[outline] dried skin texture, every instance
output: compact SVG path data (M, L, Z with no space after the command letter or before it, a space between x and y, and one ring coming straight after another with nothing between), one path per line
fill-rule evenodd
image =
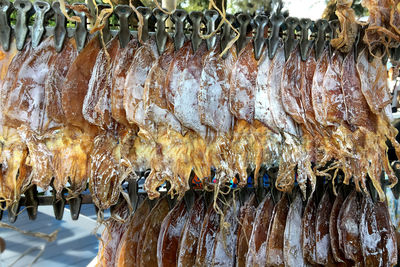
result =
M117 258L117 254L115 253L124 234L128 226L127 222L111 218L105 222L105 229L102 234L98 257L98 266L114 266L116 262ZM123 220L127 219L129 215L129 210L125 202L121 202L115 209L114 214Z
M140 127L140 131L146 134L155 132L153 122L149 120L143 107L144 104L143 97L145 82L150 69L156 60L156 55L154 49L154 43L151 39L151 42L145 44L136 50L135 56L128 71L126 81L125 79L123 104L125 109L127 121L132 124L136 124Z
M269 193L259 205L257 209L254 224L249 242L249 249L246 258L246 266L266 266L266 257L267 243L268 231L271 221L274 205L273 201Z
M88 123L83 116L82 109L84 100L88 90L89 83L96 60L98 54L101 48L98 38L93 38L78 55L70 67L61 91L62 106L67 122L82 129L88 129Z
M128 122L126 118L126 113L123 104L124 92L124 88L125 82L127 78L128 71L133 60L139 45L138 41L132 38L125 48L119 48L116 55L113 63L114 67L112 74L111 104L111 109L112 117L118 122L122 124L127 126Z
M29 57L25 58L20 67L18 77L12 85L5 84L2 91L3 99L3 109L6 125L16 128L22 124L26 125L34 131L40 134L48 128L50 122L46 113L44 85L56 51L55 51L52 38L47 38L36 48L29 52Z
M215 240L219 229L220 217L214 208L212 202L208 208L204 217L198 241L195 266L199 267L204 266L211 266L213 262L213 255Z
M170 211L163 221L161 227L157 245L157 258L158 266L176 266L177 264L179 241L180 241L182 229L184 228L188 214L184 201L182 200Z
M336 9L335 13L339 19L341 31L338 31L338 37L331 40L331 44L334 48L339 50L344 53L349 53L352 49L357 36L358 30L358 26L356 22L355 11L351 8L353 1L347 0L338 0L336 5Z
M357 70L353 51L344 58L342 68L341 74L342 88L346 105L346 115L347 121L351 126L356 127L365 127L370 130L374 132L375 126L371 118L373 118L367 102L363 94L361 89L361 85L360 76Z
M379 202L375 203L375 207L378 229L380 233L381 241L378 245L382 250L382 256L383 266L393 266L397 264L398 256L397 241L396 243L395 231L393 228L388 209L387 204L384 200L383 202Z
M368 50L364 49L358 57L357 62L357 69L360 77L361 83L361 89L364 96L372 112L376 114L380 114L387 105L391 103L391 96L387 84L387 73L386 66L382 65L382 60L374 57L371 63L368 60Z
M248 42L245 48L239 53L238 58L233 68L231 76L230 85L230 105L232 114L238 119L244 120L251 124L254 119L255 97L255 93L257 73L257 61L254 57L252 46L253 46L252 42Z
M315 191L310 197L305 208L302 221L302 226L303 230L302 237L302 242L303 254L308 263L312 264L316 264L316 226L317 210L316 195Z
M65 122L65 118L64 111L62 107L62 90L63 84L65 80L69 69L78 54L76 46L75 39L71 38L65 42L64 47L62 51L56 55L50 68L49 73L45 82L45 88L46 110L48 117L58 123L62 123Z
M284 247L283 251L284 261L286 266L304 266L306 265L305 261L303 257L303 252L301 239L302 231L302 219L303 205L301 193L297 193L293 201L290 205L287 217L286 222L284 233Z
M194 266L195 264L198 242L202 226L204 219L206 206L205 205L204 198L200 196L196 201L189 213L188 218L182 231L180 240L179 245L177 259L177 266Z
M93 67L92 74L88 84L88 88L83 102L82 111L83 117L90 123L98 126L104 129L112 129L114 122L111 118L111 104L110 97L112 83L113 61L119 49L119 41L116 37L110 41L106 48L100 50L96 57L96 61ZM107 48L107 54L105 50Z
M200 119L203 124L210 127L219 133L227 133L232 127L232 122L233 118L230 109L229 100L230 86L229 82L230 78L231 68L234 64L236 60L235 50L231 49L227 56L227 58L223 59L219 56L220 52L220 46L216 45L214 49L206 53L203 60L204 64L202 69L200 87L198 94L198 100Z
M378 229L376 214L375 210L375 206L372 200L369 196L364 196L362 201L361 210L361 215L359 227L360 235L360 243L361 245L363 258L365 266L379 266L382 258L382 249L378 245L381 240L380 233Z
M329 231L329 225L330 221L329 221L334 201L330 188L327 188L318 205L318 209L317 210L315 227L316 227L315 249L316 257L316 263L324 265L331 265L333 262L333 257L332 253L331 246Z
M255 218L256 212L256 199L254 193L240 210L240 220L239 227L237 235L236 256L236 267L242 267L246 266L246 255L248 251L249 247L249 242L251 235Z
M268 240L266 257L266 261L268 266L285 266L284 261L284 235L287 216L289 209L289 204L288 199L286 195L284 195L275 206L273 214L273 218L268 231Z
M186 42L182 48L176 53L174 58L170 65L166 81L166 94L170 109L175 115L177 119L181 122L183 126L194 131L200 136L204 138L206 135L206 127L201 123L199 109L198 92L200 91L201 77L203 65L203 59L206 54L206 46L204 42L202 44L196 52L193 52L190 42Z
M94 140L94 148L90 155L90 171L89 188L92 195L93 201L99 209L106 209L113 205L118 201L120 190L120 185L123 179L120 163L121 156L120 151L120 146L117 139L109 133L105 132L97 136Z
M220 227L215 239L214 243L213 260L212 259L213 266L233 266L234 262L235 262L236 252L235 248L237 240L236 234L238 225L239 201L235 201L232 199L226 204L228 204L224 210L224 224L220 224Z
M159 235L162 223L169 211L168 201L165 197L158 201L158 202L153 208L150 213L147 217L143 225L140 236L141 241L138 246L137 260L135 266L145 267L150 266L157 266L157 242Z
M360 241L359 222L361 217L360 210L360 205L359 201L357 197L357 193L355 190L349 194L344 202L340 211L337 223L338 224L339 242L341 248L346 258L355 262L362 262L363 259L362 254Z
M146 198L140 205L130 219L126 230L121 239L120 243L116 252L117 257L116 262L116 266L121 267L125 267L132 266L136 263L137 259L137 250L139 242L140 232L144 222L150 211L150 201Z
M315 117L318 122L323 125L327 125L323 111L324 111L324 106L326 101L325 97L323 84L325 79L325 75L329 65L329 54L327 48L323 53L317 64L313 79L313 83L311 92L312 98L312 104L314 108L315 113Z
M165 85L166 80L169 67L174 57L174 46L172 42L167 42L166 50L157 60L152 66L147 76L145 84L143 96L146 113L150 120L156 124L158 128L164 125L179 133L182 131L180 122L176 118L174 114L168 110L167 103Z
M28 185L30 181L28 177L30 173L30 168L25 164L28 154L28 149L25 144L21 139L18 133L14 129L7 131L12 133L8 134L6 130L3 134L6 138L2 140L2 149L0 159L1 166L0 179L0 196L3 200L6 208L10 205L17 202L19 200L21 193L26 185Z
M369 50L373 51L375 47L383 46L387 49L389 47L396 47L400 41L400 11L399 4L398 0L363 0L362 5L368 9L370 15L368 21L369 23L364 36L363 41L369 46Z
M336 262L341 263L345 262L346 260L344 255L341 249L340 248L340 244L338 228L338 223L339 213L343 204L344 200L344 198L342 190L340 190L333 204L329 220L329 234L330 240L333 256Z

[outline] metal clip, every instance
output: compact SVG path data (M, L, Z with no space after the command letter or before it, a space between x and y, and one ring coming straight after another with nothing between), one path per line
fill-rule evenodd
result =
M82 22L76 23L75 34L75 38L78 52L79 51L80 52L84 47L86 42L87 36L87 29L86 25L87 23L87 19L85 13L83 12L76 11L74 10L75 15L79 17L81 21ZM77 5L82 5L84 4L76 3L75 2L74 6Z
M275 14L275 13L271 16L270 21L272 25L272 29L271 34L268 40L268 54L270 59L274 59L273 58L278 48L279 42L279 35L281 26L285 20L284 16L280 14Z
M154 16L155 16L157 21L156 24L156 41L158 52L160 55L164 52L166 43L168 36L168 35L165 28L165 22L169 15L162 10L157 8L155 8L153 12Z
M171 19L174 24L175 24L174 43L175 49L176 51L180 49L184 44L185 39L184 28L184 22L188 14L185 10L178 9L172 14Z
M36 12L35 17L35 19L32 31L32 47L35 48L39 45L45 31L45 24L44 26L45 18L46 14L51 10L50 4L46 2L40 1L35 1L33 5Z
M36 185L33 185L27 189L24 194L25 196L25 203L24 203L27 210L28 216L30 220L35 220L37 216L38 207L39 201L38 203L37 193L38 193Z
M221 45L221 51L224 51L230 41L233 39L232 34L232 30L230 25L226 22L225 22L222 28L222 35L220 43ZM235 21L235 16L230 14L228 14L226 15L226 19L232 26ZM224 59L227 57L228 53L226 53L221 57Z
M24 46L29 29L28 26L29 19L33 12L32 5L30 1L26 0L17 0L14 2L14 6L17 11L17 16L15 28L15 32L16 46L18 50L22 50Z
M62 220L64 211L65 203L64 195L62 194L60 199L57 199L56 191L57 190L53 189L53 202L52 204L55 218L57 219L55 220Z
M239 27L239 34L240 34L236 44L238 53L246 46L247 42L247 29L249 24L251 20L251 18L249 15L245 14L242 13L237 16L237 20L240 26Z
M263 49L265 42L264 34L266 25L267 25L268 21L268 17L264 15L257 15L254 20L254 23L256 27L256 33L254 41L254 48L255 58L256 60L260 59Z
M139 199L138 192L138 183L136 179L130 179L128 182L128 192L131 203L132 209L133 207L133 212L135 212L138 206Z
M119 35L120 47L123 48L129 43L130 37L129 24L129 20L128 20L132 13L132 9L130 6L126 5L117 5L117 6L114 11L117 16L118 16L119 20L120 28L118 34Z
M331 39L334 39L338 37L338 32L336 31L340 28L340 24L338 20L333 20L329 22L330 28L331 29L330 36Z
M316 21L315 25L317 29L317 34L315 44L314 42L315 56L316 60L318 60L322 54L324 50L327 43L326 37L326 33L329 26L329 22L328 21L323 19L320 19Z
M103 39L106 45L112 38L112 35L109 26L109 17L107 17L104 22L104 26L101 30L103 38ZM100 14L102 10L106 9L110 9L111 7L110 5L106 4L98 4L98 11ZM89 2L91 2L90 0Z
M284 45L285 61L287 60L294 49L298 44L298 40L295 37L295 31L299 24L299 19L294 17L289 17L285 20L286 30L286 40L284 41Z
M15 222L17 219L18 214L20 209L20 205L19 201L17 202L15 202L8 207L8 218L10 223L15 223Z
M301 28L300 45L300 50L301 58L304 62L308 59L311 49L313 45L313 40L310 40L309 36L309 32L312 28L314 23L312 20L308 19L301 19L299 23L299 24Z
M203 13L198 11L194 11L189 14L189 16L192 26L192 32L191 36L192 48L194 52L196 52L200 45L202 41L200 34L200 30L201 24L203 17Z
M141 36L141 41L145 42L148 40L149 36L149 20L152 15L152 12L150 8L146 7L138 7L137 10L141 14L143 18L143 22Z
M7 0L0 0L0 40L2 47L4 51L8 51L9 50L11 34L10 17L10 15L13 9L12 3Z
M70 212L72 220L78 220L80 212L82 201L82 197L79 195L78 197L72 198L68 200L68 201L70 208Z
M215 31L215 23L219 16L218 12L215 10L205 10L204 13L204 17L206 25L207 31L207 35L209 35ZM215 33L214 35L209 38L206 41L208 51L209 50L210 50L215 46L217 38Z
M55 15L55 19L54 38L54 43L56 51L59 52L62 50L65 38L66 38L67 32L67 28L66 30L67 25L67 21L61 10L59 2L53 2L52 7L54 11Z

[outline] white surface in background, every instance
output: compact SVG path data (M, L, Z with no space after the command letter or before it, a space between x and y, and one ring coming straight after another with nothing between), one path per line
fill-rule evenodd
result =
M323 0L305 0L301 1L297 0L283 0L284 6L284 10L289 10L289 15L294 17L303 18L309 18L313 20L317 20L317 19L321 18L323 12L326 6L326 2Z

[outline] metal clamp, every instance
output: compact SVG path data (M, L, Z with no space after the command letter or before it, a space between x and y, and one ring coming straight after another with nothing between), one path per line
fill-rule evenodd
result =
M194 11L189 14L190 21L192 25L192 32L191 36L192 48L195 53L198 49L202 41L200 34L200 30L201 24L203 17L203 13L198 11Z
M132 9L130 6L126 5L119 5L115 8L114 13L118 16L119 20L120 28L118 34L120 43L120 47L123 48L128 44L130 40L129 21L129 17L130 17L132 13Z
M184 27L184 21L185 21L188 14L185 10L178 9L172 14L171 19L174 24L175 24L174 41L175 51L179 50L184 44L185 40Z
M57 199L56 189L53 189L53 199L52 203L54 214L56 220L62 220L64 212L65 203L65 199L63 194L62 193L61 198Z
M67 21L61 10L59 2L53 2L52 7L55 14L55 19L54 38L54 42L55 48L57 52L60 52L63 48L64 41L67 35L67 28L66 30L67 25Z
M266 39L264 38L265 28L268 22L268 17L264 15L257 15L254 20L254 23L256 27L256 32L254 42L254 48L255 58L256 60L260 59Z
M299 24L301 28L300 45L300 50L301 58L304 62L308 59L311 49L313 45L313 40L310 40L309 36L309 32L312 28L314 23L312 20L308 19L301 19L299 23Z
M104 26L101 30L103 39L106 44L112 39L112 35L109 26L109 17L107 17L104 22ZM102 10L106 9L110 9L111 7L110 5L106 4L98 4L98 11L100 14Z
M149 38L149 20L152 15L152 12L150 8L146 7L138 7L137 10L142 16L143 20L143 23L141 31L141 41L146 42Z
M44 26L45 21L45 17L48 12L51 11L51 7L49 3L48 2L40 1L35 1L33 5L36 12L35 15L35 19L34 24L32 30L32 47L35 48L40 44L42 38L44 33L45 33L45 24Z
M33 185L27 189L24 194L25 196L25 204L24 204L27 209L28 216L30 220L35 220L37 216L38 207L39 203L37 196L37 192L38 193L36 185Z
M329 27L329 23L327 20L321 19L316 21L315 25L317 29L317 33L316 40L314 44L315 56L316 60L318 60L321 56L325 48L327 43L326 36L327 31Z
M154 16L155 16L157 21L156 24L156 41L158 52L161 55L165 50L166 42L168 38L168 35L165 28L165 22L169 15L162 10L157 8L155 8L153 12Z
M224 51L230 41L233 39L231 26L226 22L225 22L222 28L221 40L220 45L221 43L221 51ZM231 15L232 14L227 14L225 17L228 22L229 22L232 26L235 21L235 16ZM222 58L224 58L225 59L227 57L228 53L225 53Z
M69 202L71 216L72 220L78 220L82 203L82 198L80 194L78 197L73 198L69 199L68 204Z
M204 18L206 25L207 31L207 35L208 35L212 34L215 30L215 23L219 16L218 12L215 10L205 10L204 13ZM217 38L215 33L214 35L210 37L206 40L207 48L209 50L210 50L215 46Z
M271 16L270 20L271 26L272 29L271 34L268 40L268 54L270 59L274 59L273 58L278 48L279 44L279 39L280 29L285 20L284 16L280 14L275 14L275 13Z
M17 11L17 17L16 21L15 30L16 46L19 51L23 49L28 33L29 30L28 25L29 19L32 14L33 10L32 7L32 3L28 0L17 0L14 2L14 6Z
M75 34L75 38L78 52L79 51L80 52L84 47L86 42L87 36L87 29L86 25L87 23L87 19L85 13L83 12L76 11L74 10L75 15L79 17L81 21L82 22L76 23ZM74 6L77 5L84 5L82 4L75 3Z
M239 27L239 37L237 41L237 51L239 52L246 46L247 42L247 29L249 24L251 20L251 18L249 15L245 14L242 13L237 16L237 20L240 26Z
M294 17L288 17L285 22L286 28L286 39L284 43L284 47L285 61L287 60L294 49L298 44L298 40L296 39L295 32L296 29L299 25L299 19Z
M0 42L4 51L8 51L10 46L11 32L10 19L10 15L13 9L12 3L10 1L6 0L0 0Z
M137 180L135 179L130 179L128 182L128 193L131 203L132 209L133 207L133 213L137 209L139 201L138 189L139 189Z

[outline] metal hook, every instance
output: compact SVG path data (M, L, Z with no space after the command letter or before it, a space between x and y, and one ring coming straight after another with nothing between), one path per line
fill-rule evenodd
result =
M44 26L45 21L45 17L47 13L51 10L50 4L46 2L40 1L35 1L33 5L35 10L36 11L34 24L32 30L32 47L35 48L40 44L42 38L45 31L45 24Z
M72 220L78 220L80 212L82 202L82 198L80 194L79 196L78 196L74 198L69 199L68 201L70 208L70 212Z
M75 34L75 38L77 46L77 50L80 52L84 47L86 42L87 36L87 29L86 25L87 23L87 19L85 13L74 10L75 15L79 17L81 21L82 22L76 23ZM74 6L77 5L82 5L84 4L76 3L75 2Z
M192 32L191 36L192 48L194 52L196 52L202 42L201 36L200 35L200 31L201 23L203 19L203 13L198 11L194 11L189 14L190 21L192 25Z
M289 17L285 20L286 30L286 39L284 43L284 47L285 61L287 60L294 49L298 44L298 40L295 37L295 31L296 29L299 25L299 19L294 17Z
M60 199L57 199L56 189L53 189L53 199L52 204L55 218L57 219L55 220L62 220L64 212L65 202L64 196L62 193Z
M279 37L280 29L285 20L284 16L283 15L275 14L275 13L271 16L270 21L272 25L272 31L270 36L268 40L268 54L270 59L274 59L273 58L278 48L279 42Z
M225 22L222 28L222 35L220 45L221 43L221 51L224 51L230 41L233 39L231 26L226 22ZM229 22L232 26L235 21L235 16L230 14L227 14L225 17L228 22ZM225 53L222 58L224 59L227 57L228 53Z
M9 49L11 36L10 15L13 9L12 3L10 1L6 0L0 0L0 40L2 47L4 51L8 51Z
M247 29L249 24L251 20L251 18L249 15L245 14L242 13L237 16L237 20L240 26L239 28L239 32L240 34L236 44L237 46L237 51L239 52L246 46L247 42Z
M148 40L149 36L149 20L152 15L152 12L150 8L146 7L138 7L137 10L142 16L143 18L143 22L141 36L141 41L145 42Z
M59 2L53 2L52 7L54 11L55 15L55 19L54 38L54 42L55 48L57 52L60 52L63 48L64 41L67 35L67 28L66 30L67 25L67 21L61 10Z
M23 49L29 29L28 26L29 19L33 12L32 5L31 1L25 0L17 0L14 2L14 6L17 11L17 17L16 21L15 30L16 46L19 51Z
M104 42L107 44L112 38L112 35L109 26L109 17L107 17L104 22L104 26L101 30ZM98 11L100 14L102 10L111 8L111 6L107 4L98 4Z
M38 193L36 185L33 185L27 189L24 194L25 194L25 206L27 209L28 216L30 220L35 220L37 216L38 207L39 201L38 203L37 193Z
M265 28L268 22L268 17L264 15L257 15L254 20L254 23L256 27L256 33L254 41L254 48L255 58L256 60L260 59L261 55L265 42L266 39L264 37Z
M212 34L215 30L215 23L219 16L218 12L215 10L205 10L204 13L204 18L206 25L207 31L207 35L208 35ZM215 46L216 42L216 34L215 34L207 39L206 38L207 49L210 50Z
M176 51L180 49L184 44L185 39L184 28L184 21L185 21L188 14L185 10L178 9L172 14L171 19L174 24L175 24L174 43L175 49Z
M168 18L168 14L161 10L162 9L155 8L153 12L154 16L155 16L157 21L156 24L156 41L158 52L160 55L165 51L165 47L168 36L168 35L165 28L165 22Z
M117 5L117 6L114 11L117 16L118 16L119 20L120 28L118 34L120 43L120 47L123 48L129 43L130 39L129 22L129 18L133 12L131 7L127 5Z
M300 49L301 59L305 62L308 58L314 41L309 39L309 31L311 30L314 23L312 20L308 19L301 19L299 23L299 24L301 28L300 45Z
M329 22L328 21L323 19L318 19L315 24L317 29L317 33L316 40L314 45L315 53L315 57L317 61L321 56L324 50L327 43L326 36L327 31L329 26Z

